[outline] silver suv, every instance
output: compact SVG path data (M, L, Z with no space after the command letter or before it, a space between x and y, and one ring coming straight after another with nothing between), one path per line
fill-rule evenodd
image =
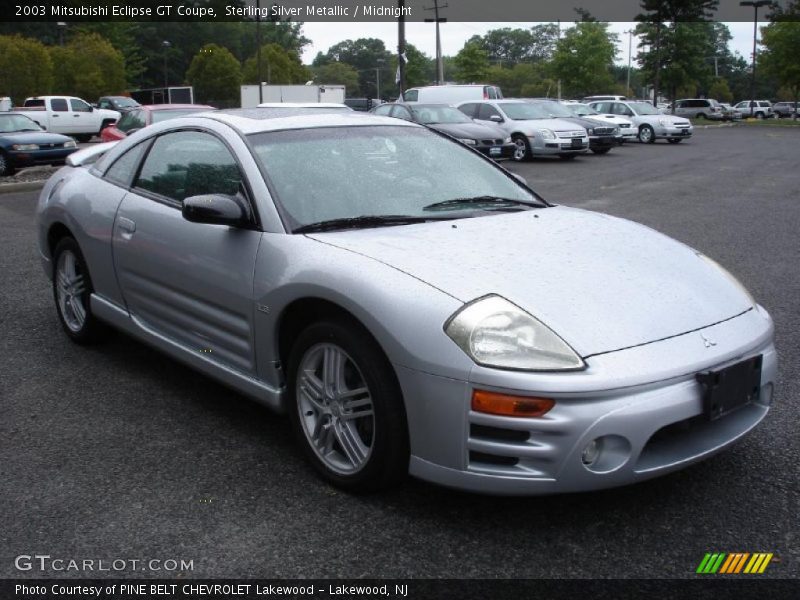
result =
M711 99L681 99L674 102L674 115L689 118L719 120L723 120L724 114L722 107L717 100Z
M743 117L747 118L751 116L751 107L752 109L752 116L758 119L770 118L774 116L771 102L763 100L758 100L754 101L741 101L733 107L742 113Z

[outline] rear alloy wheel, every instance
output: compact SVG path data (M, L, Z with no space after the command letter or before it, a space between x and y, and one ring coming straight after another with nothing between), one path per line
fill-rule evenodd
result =
M762 120L766 117L765 116L763 112L759 112L755 113L755 118L761 120Z
M610 147L602 147L600 148L595 148L591 149L592 152L596 154L604 154L608 153L611 149Z
M289 410L293 428L306 456L320 475L332 484L353 492L364 492L384 489L398 483L407 475L409 456L407 426L402 396L393 370L375 341L357 325L344 320L327 320L310 325L298 337L289 357Z
M532 156L530 145L528 140L523 135L513 135L513 141L515 145L515 149L512 156L513 160L520 162L530 160Z
M679 138L669 138L668 141L669 143L676 144L681 142L683 140Z
M81 344L90 344L100 339L106 330L105 325L97 320L91 312L90 298L93 288L88 269L77 242L72 237L65 237L56 246L53 256L54 269L53 276L53 292L59 318L66 333L75 342Z
M0 151L0 176L9 176L13 175L16 171L12 165L9 159L4 152Z
M655 136L653 128L649 125L642 125L639 130L639 138L640 142L645 143L655 143Z

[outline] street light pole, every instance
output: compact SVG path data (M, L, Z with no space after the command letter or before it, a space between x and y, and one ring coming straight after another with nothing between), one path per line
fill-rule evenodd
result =
M448 8L448 4L439 5L439 0L434 0L434 6L432 7L425 8L425 10L434 10L434 19L424 19L425 22L435 22L436 32L436 85L441 85L444 83L443 62L441 46L440 29L440 22L447 22L447 18L439 18L439 8Z
M627 76L626 95L630 95L631 89L631 66L632 44L632 38L633 30L628 30L623 32L629 34L629 44L628 61Z
M257 15L256 16L256 30L257 52L257 80L259 92L259 104L263 103L262 69L262 59L261 50L262 46L261 27L261 0L256 0Z
M168 50L171 46L170 42L165 39L162 43L163 50L164 70L164 88L168 88L168 79L167 58L167 54Z
M754 10L753 48L752 60L751 85L750 117L754 117L755 97L756 71L757 45L757 34L758 12L759 7L771 5L772 1L770 0L746 0L740 2L740 6L752 6Z

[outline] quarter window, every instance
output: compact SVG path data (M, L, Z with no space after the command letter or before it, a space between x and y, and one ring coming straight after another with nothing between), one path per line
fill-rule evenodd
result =
M114 162L114 164L105 172L105 178L114 183L127 187L130 183L134 173L148 143L142 142L126 152Z
M191 196L207 194L215 194L236 195L241 190L242 178L238 165L232 154L220 140L210 134L194 131L182 131L162 135L154 142L137 179L135 187L180 202Z

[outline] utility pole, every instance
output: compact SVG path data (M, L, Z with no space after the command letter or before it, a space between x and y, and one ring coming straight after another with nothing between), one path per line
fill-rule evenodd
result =
M256 16L256 30L257 52L257 80L259 92L259 104L263 103L262 67L262 55L261 51L262 47L261 26L261 0L256 0L257 15Z
M623 32L628 34L629 38L628 66L627 71L626 97L631 95L631 68L632 46L632 38L633 30L628 30Z
M739 6L750 6L754 7L753 36L752 73L751 74L751 88L750 117L754 117L755 99L756 71L757 47L757 34L758 12L758 8L772 4L771 0L748 0L746 1L741 1Z
M398 73L397 82L399 86L399 98L402 98L406 88L405 67L405 54L406 50L405 29L405 0L398 0L399 15L398 20Z
M168 51L171 46L170 42L165 39L162 43L163 52L164 70L164 88L168 88L168 78L167 59Z
M447 22L447 18L439 18L439 8L447 8L448 4L439 5L439 0L434 0L434 6L425 8L426 11L434 10L434 19L424 19L425 22L435 22L436 30L436 85L442 85L444 82L444 75L441 45L440 30L440 22Z

